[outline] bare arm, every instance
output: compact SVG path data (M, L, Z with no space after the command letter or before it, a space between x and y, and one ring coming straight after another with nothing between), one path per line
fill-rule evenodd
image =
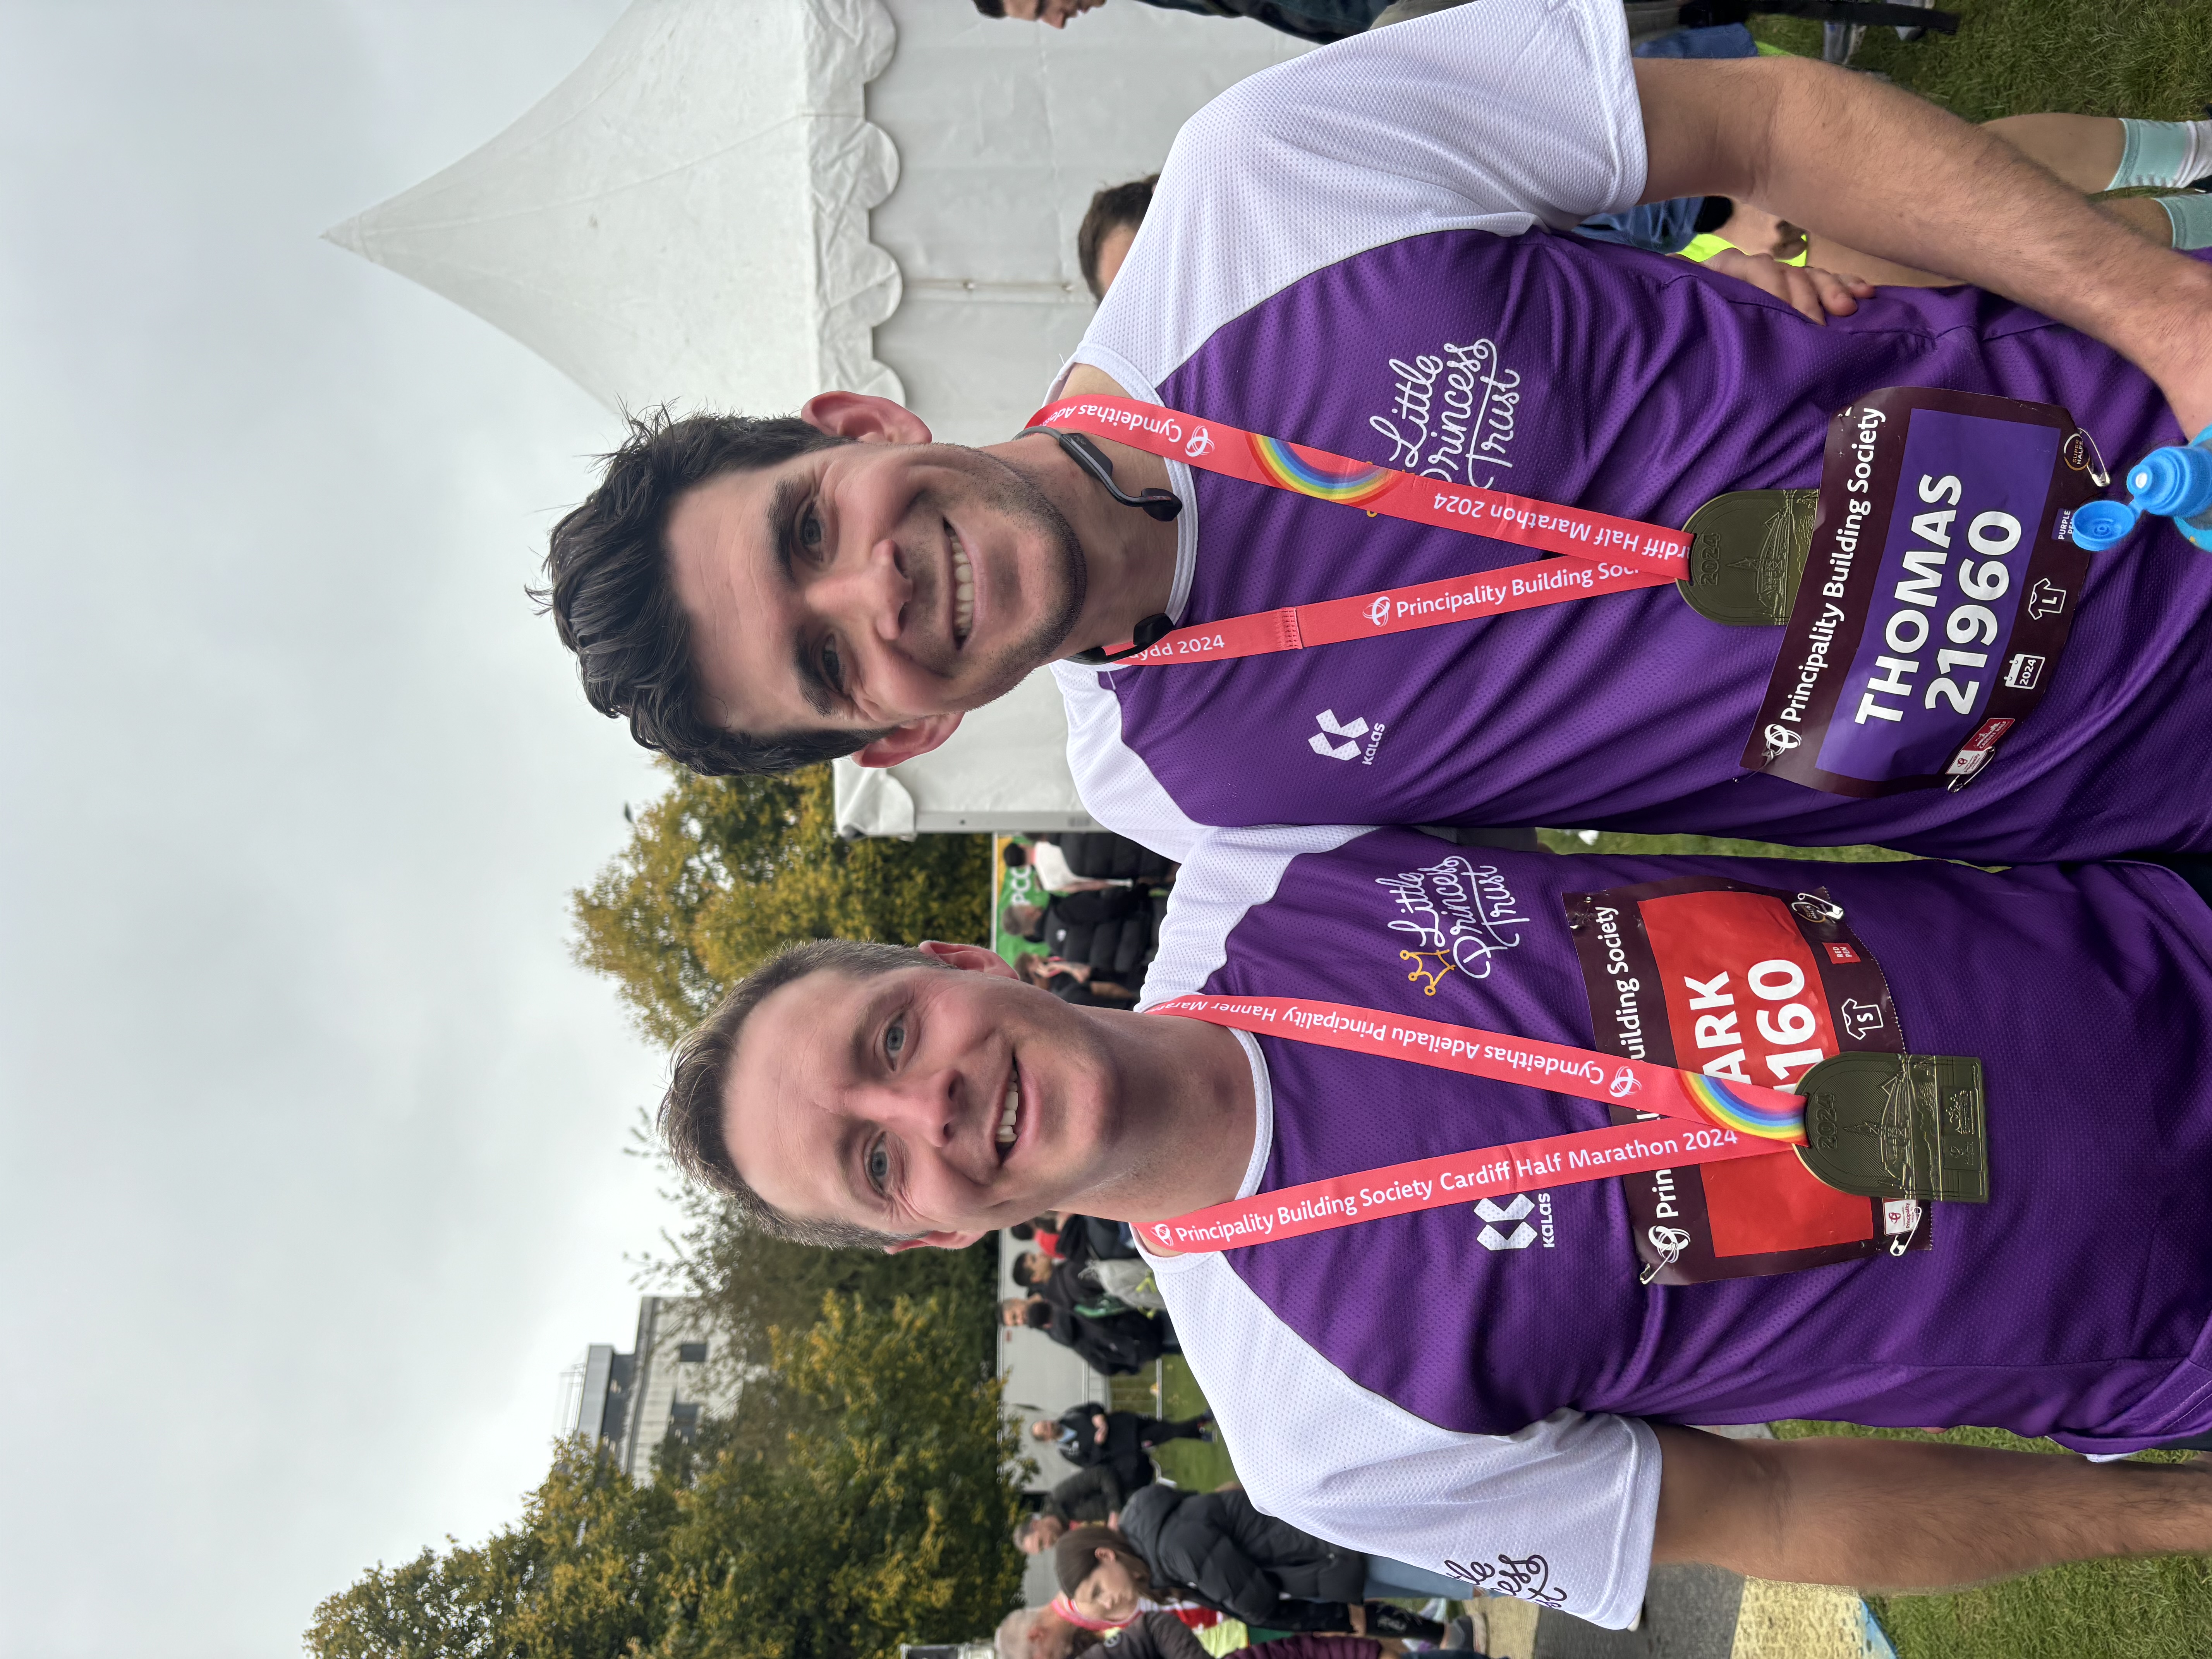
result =
M1846 1585L1870 1591L1948 1590L2073 1561L2109 1557L2212 1552L2212 1474L2200 1465L2094 1464L2078 1458L1946 1445L1838 1437L1788 1442L1729 1440L1692 1429L1655 1425L1663 1455L1654 1562L1700 1561L1769 1580Z
M1921 270L1943 273L2010 297L2112 346L2155 379L2189 434L2212 424L2212 269L2116 229L2080 195L2001 140L1901 90L1808 59L1767 58L1717 62L1636 60L1649 155L1646 200L1714 194L1748 202L1851 248Z

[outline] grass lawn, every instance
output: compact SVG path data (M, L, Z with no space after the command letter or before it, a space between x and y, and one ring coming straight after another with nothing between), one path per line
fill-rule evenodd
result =
M1206 1401L1181 1356L1170 1356L1164 1360L1164 1404L1156 1413L1149 1375L1111 1379L1112 1403L1115 1407L1179 1420L1206 1412ZM1154 1459L1163 1472L1180 1487L1198 1491L1211 1491L1237 1478L1226 1449L1222 1444L1178 1439L1158 1449Z
M2212 92L2212 6L2203 0L1941 0L1962 20L1956 36L1924 35L1918 42L1901 43L1887 27L1869 28L1852 66L1879 71L1972 121L2045 111L2173 119L2198 118ZM1809 21L1768 16L1753 20L1754 35L1789 50L1818 57L1822 26Z
M2212 1650L2212 1560L2189 1557L2093 1563L2060 1568L1990 1588L1947 1595L1890 1597L1875 1601L1874 1607L1904 1659L2201 1659ZM1832 1435L1944 1442L2050 1453L2062 1450L2049 1441L2025 1441L1996 1430L1960 1428L1934 1437L1911 1430L1881 1430L1801 1421L1774 1425L1779 1438ZM2146 1454L2148 1460L2178 1460L2178 1454Z
M1896 861L1908 860L1914 855L1876 847L1859 846L1818 848L1795 848L1734 838L1687 835L1645 835L1601 831L1594 843L1586 843L1578 832L1545 829L1537 832L1543 843L1554 852L1568 854L1602 854L1645 855L1688 855L1777 858L1839 861Z

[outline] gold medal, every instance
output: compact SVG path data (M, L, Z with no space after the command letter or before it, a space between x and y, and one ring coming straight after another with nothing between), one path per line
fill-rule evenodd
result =
M1836 1055L1813 1066L1796 1086L1806 1098L1806 1143L1798 1154L1810 1172L1830 1187L1865 1197L1985 1203L1989 1198L1983 1073L1978 1060L1970 1057L1857 1052Z
M1820 493L1817 489L1762 489L1729 492L1709 501L1694 513L1683 528L1692 536L1689 577L1676 585L1693 610L1713 621L1732 626L1778 626L1788 622L1808 557Z

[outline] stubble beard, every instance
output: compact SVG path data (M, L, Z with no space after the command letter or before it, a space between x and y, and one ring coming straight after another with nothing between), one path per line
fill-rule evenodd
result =
M988 470L975 476L980 487L975 503L1006 521L1020 537L1034 537L1043 547L1042 572L1059 591L1030 632L975 665L979 688L959 699L962 708L975 708L1010 693L1031 672L1058 657L1081 613L1087 593L1087 562L1073 527L1041 489L1001 458L970 449L964 453L986 465ZM934 603L933 592L921 594L923 604ZM929 507L942 516L940 504L932 500Z

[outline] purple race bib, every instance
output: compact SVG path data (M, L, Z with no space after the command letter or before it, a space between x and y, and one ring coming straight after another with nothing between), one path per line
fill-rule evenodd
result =
M2057 668L2087 576L2088 555L2065 539L2072 511L2096 492L2093 449L2064 409L2016 400L1927 388L1884 388L1838 413L1830 425L1812 544L1764 702L1742 764L1831 793L1868 797L1971 781L2042 697Z

